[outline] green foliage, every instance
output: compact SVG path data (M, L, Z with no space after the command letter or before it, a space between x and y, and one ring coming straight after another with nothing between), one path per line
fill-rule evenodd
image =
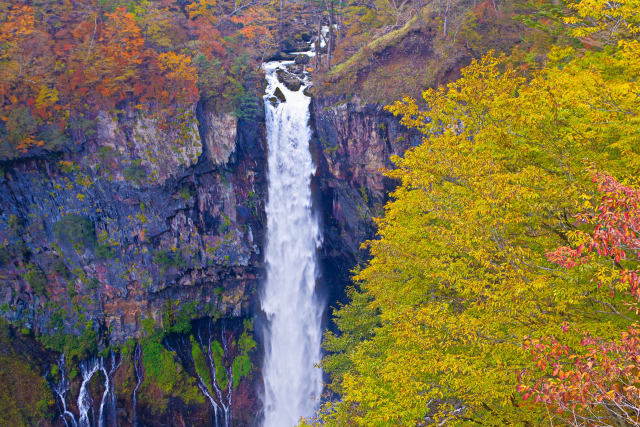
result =
M157 250L154 254L153 258L153 262L158 265L162 267L173 267L177 269L182 269L188 266L187 260L183 256L181 251L161 250Z
M188 201L192 199L193 197L192 191L191 191L190 187L184 186L186 187L182 187L179 189L179 193L182 199L186 201Z
M97 154L97 157L104 163L108 163L112 162L116 159L118 155L117 151L113 148L109 146L101 146Z
M345 374L354 368L353 363L349 356L361 342L371 339L374 335L374 329L380 325L379 311L371 307L372 297L366 293L360 292L354 287L349 287L346 292L350 302L334 311L334 316L333 320L341 333L337 335L330 331L325 332L323 346L328 353L322 360L322 368L331 375L331 381L328 386L336 392L341 392L341 382Z
M88 118L83 114L82 114L77 117L74 117L69 120L68 126L70 133L79 133L88 137L93 136L96 132L97 120ZM103 149L111 147L101 147L99 152L99 156L103 154ZM110 150L114 151L113 149Z
M61 220L53 225L53 232L56 238L61 242L71 244L75 246L86 247L94 247L96 240L94 226L92 222L87 216L78 214L70 214L62 217Z
M198 87L204 99L205 98L216 98L219 94L219 89L224 82L224 70L219 60L214 57L210 60L203 54L199 54L195 59L195 64L198 70Z
M126 180L134 182L138 185L142 184L145 180L147 176L147 172L145 168L139 164L135 163L125 167L123 170L123 174Z
M194 363L196 371L201 378L202 378L206 385L212 384L212 380L208 365L205 356L202 352L200 346L192 336L190 336L190 340L192 349L191 350Z
M96 354L98 350L99 336L98 332L94 326L93 321L91 319L86 323L85 328L80 336L61 332L56 332L48 335L44 334L38 337L39 341L48 349L61 353L65 353L69 359L77 361L83 360L92 355Z
M53 268L55 272L61 276L66 279L68 279L72 276L70 271L62 259L58 258L57 258L53 265Z
M240 353L246 355L256 349L257 345L256 341L253 338L252 332L253 330L253 321L250 319L245 319L243 322L243 332L238 340L238 346Z
M147 335L147 336L151 336L155 333L156 329L156 325L154 319L151 317L146 317L141 320L141 322L143 329Z
M249 56L243 53L234 57L230 67L226 69L217 58L207 59L205 55L198 55L194 61L198 71L198 87L203 97L208 99L209 103L215 105L216 110L230 112L240 118L251 118L260 114L260 97L258 91L260 78Z
M168 351L162 344L159 339L150 339L143 342L143 355L142 359L145 370L145 379L159 386L165 393L170 394L175 387L178 367L175 362L173 354Z
M43 296L47 294L47 278L43 271L39 267L32 263L31 263L26 266L26 271L25 278L29 284L36 295Z
M142 351L142 361L145 372L145 376L141 393L141 397L149 406L154 413L162 413L166 408L170 396L178 397L188 404L195 403L203 403L204 399L199 392L193 378L189 377L176 360L174 354L168 351L162 344L163 334L156 329L156 332L141 341Z
M219 225L218 230L218 234L224 234L228 232L231 227L231 219L224 213L222 213L222 223Z
M186 334L191 331L191 321L196 317L198 301L193 301L189 303L182 304L178 301L174 303L170 298L165 303L165 311L163 315L163 327L166 333L177 333ZM180 305L179 310L175 311L175 306Z
M113 259L115 256L115 252L112 246L107 244L98 244L95 249L95 253L98 258L103 259Z
M226 99L230 100L235 114L238 118L249 119L259 115L260 111L260 104L256 81L258 81L259 77L251 63L249 56L245 54L237 56L234 60L222 95Z
M238 356L234 359L232 364L233 382L233 389L235 390L239 384L240 380L248 376L251 372L253 368L253 365L248 355L243 354Z
M220 342L214 339L211 344L211 351L215 367L217 381L221 389L226 389L228 385L228 380L226 371L224 365L224 350Z
M75 288L75 284L71 281L67 283L66 289L66 293L69 299L72 299L78 295L78 293Z

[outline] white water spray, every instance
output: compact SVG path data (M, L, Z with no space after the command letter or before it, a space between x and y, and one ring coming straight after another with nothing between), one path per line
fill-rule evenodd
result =
M302 89L294 93L279 83L275 71L287 62L271 62L264 65L268 86L265 94L269 178L267 212L267 240L266 253L267 278L262 295L262 308L268 319L263 370L265 391L264 398L264 427L291 427L298 424L300 417L312 417L318 408L322 389L322 371L315 366L321 359L321 319L323 308L315 295L316 271L316 250L321 240L318 224L312 212L310 181L315 169L309 149L310 129L308 125L310 98L304 95ZM273 105L271 101L278 86L287 100Z

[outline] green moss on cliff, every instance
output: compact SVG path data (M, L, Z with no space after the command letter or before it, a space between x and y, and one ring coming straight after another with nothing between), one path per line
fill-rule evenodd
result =
M85 328L80 336L61 332L50 334L42 335L38 337L39 341L48 349L61 353L65 353L69 359L73 359L77 361L82 360L98 352L98 347L99 335L95 328L92 319L85 323ZM63 323L64 317L56 318L57 323Z

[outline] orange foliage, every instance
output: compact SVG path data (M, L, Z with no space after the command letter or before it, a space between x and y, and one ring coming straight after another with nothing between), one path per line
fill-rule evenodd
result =
M158 56L159 67L167 81L167 86L168 92L172 94L175 98L181 102L192 102L196 100L198 93L196 85L198 80L196 68L191 65L191 58L185 55L172 52L163 53Z
M34 11L31 6L23 5L21 6L14 6L9 12L6 17L0 25L0 43L6 43L10 44L14 43L21 38L32 33L34 31L35 25Z

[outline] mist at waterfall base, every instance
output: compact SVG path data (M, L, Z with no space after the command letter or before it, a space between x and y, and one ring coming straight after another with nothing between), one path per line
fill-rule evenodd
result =
M267 278L262 290L261 307L266 317L264 336L265 355L262 369L264 385L263 406L265 427L288 427L297 425L301 417L312 417L319 407L322 388L322 371L317 366L321 357L322 318L324 305L314 292L318 273L316 253L321 241L319 226L312 209L311 178L315 170L309 147L311 132L309 125L309 98L300 90L293 92L277 81L276 69L285 66L288 62L272 62L264 65L267 82L265 101L268 154L267 240L265 254ZM276 88L280 89L286 98L285 102L272 102Z

